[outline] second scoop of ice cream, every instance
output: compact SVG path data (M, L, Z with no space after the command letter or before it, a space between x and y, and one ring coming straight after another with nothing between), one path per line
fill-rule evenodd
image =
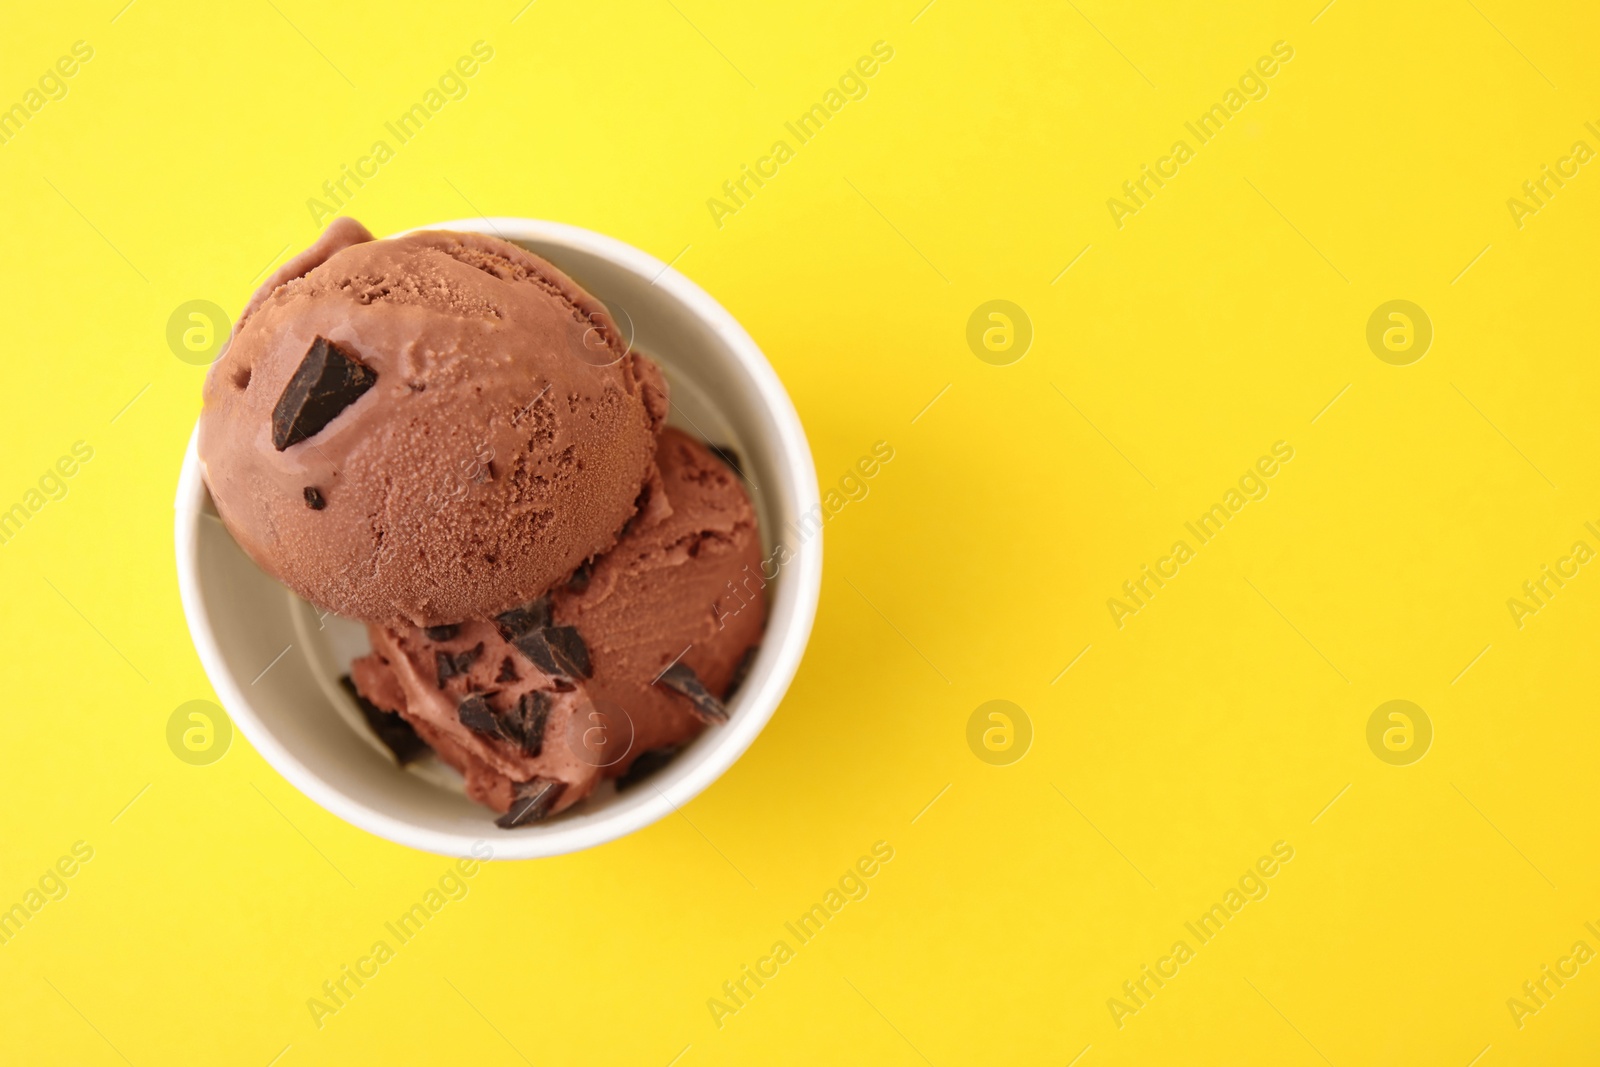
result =
M722 702L735 690L764 629L766 607L756 515L740 480L705 445L674 429L665 430L655 453L661 479L615 548L586 564L546 596L495 617L430 628L369 626L374 652L351 668L359 691L378 708L401 713L445 761L464 774L469 796L508 815L502 825L515 825L564 809L589 794L601 778L624 775L641 756L677 747L726 715Z

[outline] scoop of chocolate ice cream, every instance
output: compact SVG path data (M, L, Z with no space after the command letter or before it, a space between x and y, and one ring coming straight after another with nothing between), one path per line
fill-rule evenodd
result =
M666 514L652 516L649 504L617 546L552 593L554 621L584 635L594 670L586 686L592 699L625 709L634 724L636 753L681 741L699 731L696 722L716 722L726 717L720 700L730 694L748 654L760 641L766 619L765 585L774 572L764 576L755 511L738 476L702 443L670 427L661 436L656 455Z
M629 350L603 305L551 264L510 243L479 234L428 231L376 242L357 224L341 219L318 244L280 270L249 304L226 351L208 374L199 431L199 455L216 507L233 537L262 568L306 599L341 614L379 622L422 625L485 618L540 595L579 564L613 545L653 472L654 438L667 409L665 386L652 363Z
M367 626L374 653L353 662L351 673L359 693L381 710L399 712L437 753L465 776L469 797L505 813L516 799L516 783L545 782L558 784L540 816L564 809L586 796L601 776L604 746L589 750L581 745L588 699L581 679L559 670L545 671L508 638L514 632L495 622L475 621L435 628Z
M464 775L468 794L518 825L568 807L588 794L602 777L622 776L638 761L679 745L726 716L725 707L765 625L765 587L755 513L738 477L705 446L675 429L665 430L656 453L660 477L626 533L611 551L584 565L549 594L492 619L430 628L369 626L374 652L351 666L355 685L374 706L402 714L441 757Z

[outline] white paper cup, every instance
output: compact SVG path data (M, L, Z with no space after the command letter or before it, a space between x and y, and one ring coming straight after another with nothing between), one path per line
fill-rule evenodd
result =
M672 388L672 423L709 442L734 447L747 474L768 557L782 544L789 553L768 589L770 620L758 655L730 706L729 722L708 728L666 767L622 794L606 784L586 800L547 821L508 831L493 826L494 813L467 799L454 772L432 759L402 771L367 729L337 680L367 647L361 624L319 613L256 568L220 523L203 482L193 437L184 459L176 499L176 557L181 597L195 647L221 701L241 732L271 765L311 799L356 826L401 844L453 856L470 856L473 843L489 841L496 859L534 858L571 852L608 842L663 818L709 786L749 747L773 714L797 669L812 627L820 589L822 552L819 491L809 448L795 409L771 366L748 334L714 299L672 267L620 241L572 226L518 217L446 221L424 228L482 232L513 241L553 262L608 305L635 345L658 361Z

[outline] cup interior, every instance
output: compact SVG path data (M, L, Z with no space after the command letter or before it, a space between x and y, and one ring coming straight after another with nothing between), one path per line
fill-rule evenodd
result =
M491 218L445 222L423 228L477 231L508 239L551 261L607 305L632 343L659 363L672 393L671 425L736 453L760 521L765 557L778 569L768 586L769 616L766 634L746 680L729 704L729 722L708 728L663 768L624 793L606 783L582 803L546 821L505 832L492 824L495 814L465 797L457 773L431 757L402 771L370 732L338 680L368 647L362 624L321 612L258 570L225 530L205 490L193 436L185 457L176 500L176 542L180 589L195 646L224 707L245 736L282 775L330 811L373 833L406 845L454 856L474 855L473 844L488 841L496 858L533 858L591 847L643 827L684 804L733 764L769 720L798 666L815 614L821 575L821 513L814 467L797 415L770 365L743 329L706 293L665 263L614 239L565 225L526 219Z

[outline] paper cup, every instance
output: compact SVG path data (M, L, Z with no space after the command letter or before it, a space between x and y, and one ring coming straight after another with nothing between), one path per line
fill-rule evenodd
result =
M768 588L769 620L759 654L731 704L729 722L707 728L663 769L621 794L607 783L580 804L546 821L507 831L493 825L494 813L468 800L454 771L432 759L402 770L369 731L337 680L368 647L361 624L319 612L258 570L223 527L205 489L193 436L184 459L176 499L176 557L181 597L194 644L212 684L238 729L275 769L318 804L358 827L394 842L446 855L468 857L487 840L496 859L527 859L571 852L608 842L659 820L704 791L741 756L771 718L799 665L814 619L821 582L822 545L819 491L807 441L792 402L756 343L716 301L672 267L620 241L569 225L519 218L478 218L422 227L486 233L508 239L551 261L607 305L632 343L658 361L672 389L671 423L694 435L738 450L760 521L765 556L785 560Z

